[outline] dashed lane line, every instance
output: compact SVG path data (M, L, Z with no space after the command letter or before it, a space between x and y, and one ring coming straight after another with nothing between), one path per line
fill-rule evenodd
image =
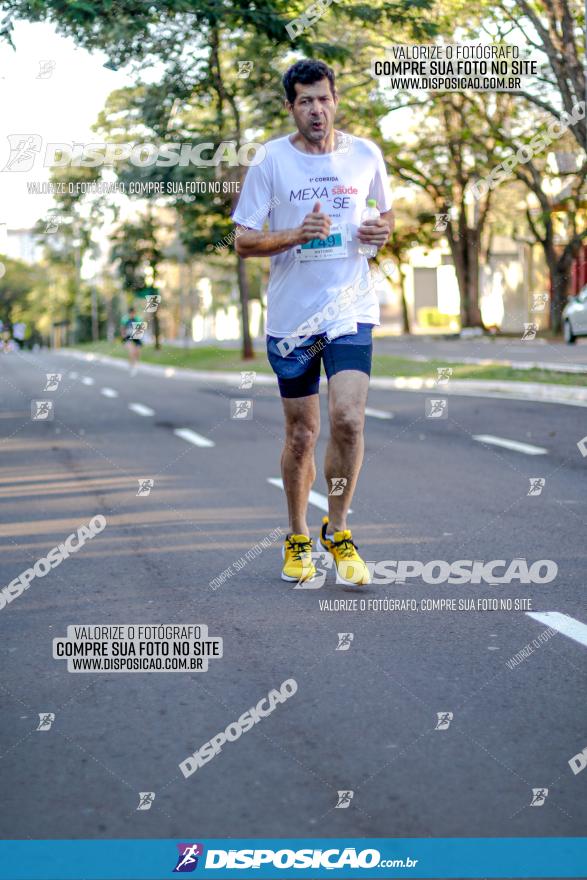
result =
M487 434L473 435L473 439L479 442L504 448L530 455L540 455L547 454L548 450L545 448L509 439Z
M155 411L149 407L139 403L129 403L129 409L139 415L146 417L153 416L155 413Z
M175 429L173 434L199 447L204 448L215 447L215 442L207 438L190 429L184 428L179 429Z

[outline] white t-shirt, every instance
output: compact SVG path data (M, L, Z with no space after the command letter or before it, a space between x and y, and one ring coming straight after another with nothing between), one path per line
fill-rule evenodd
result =
M391 192L382 154L378 147L369 140L344 134L338 150L323 154L306 153L297 149L286 136L267 142L264 160L248 169L233 218L236 224L261 231L267 218L271 232L297 227L318 201L322 212L330 215L333 223L332 235L325 249L317 241L304 248L294 247L270 258L270 276L267 297L267 334L279 337L300 335L299 327L311 319L314 333L324 332L329 327L328 308L323 316L326 304L334 302L343 289L366 290L360 295L351 296L343 317L356 322L379 324L379 303L373 287L368 282L368 259L358 252L357 230L368 198L374 198L381 213L391 210Z

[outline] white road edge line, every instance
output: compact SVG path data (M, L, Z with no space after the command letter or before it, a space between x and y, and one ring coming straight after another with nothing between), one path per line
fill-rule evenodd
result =
M199 447L206 448L215 446L214 442L190 429L185 428L175 429L173 434Z
M101 392L103 396L110 398L114 398L118 397L118 392L114 389L107 387L101 389Z
M311 490L309 496L309 503L312 504L321 510L327 513L328 511L328 498L320 493ZM267 481L271 484L283 490L283 480L280 478L267 478ZM349 507L348 514L352 513L352 509Z
M144 416L153 416L155 413L155 411L149 407L139 403L131 403L128 407L129 409L139 415Z
M367 407L365 409L365 415L370 417L388 420L394 417L393 413L373 408Z
M87 385L89 386L94 384L94 379L90 377L82 377L81 382L82 380L82 384Z
M535 620L556 630L571 639L587 647L587 625L565 614L558 612L525 612L527 616Z
M541 455L549 453L547 449L529 444L491 435L482 434L480 435L473 435L473 439L480 442L505 448L530 455Z

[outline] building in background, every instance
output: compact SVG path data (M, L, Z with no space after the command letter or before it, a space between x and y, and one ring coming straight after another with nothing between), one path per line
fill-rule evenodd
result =
M547 326L549 312L547 308L537 314L533 310L533 294L548 292L549 281L541 246L525 242L517 242L508 237L495 235L492 239L491 248L486 260L481 261L479 272L479 302L484 326L508 333L517 333L525 322L533 321L542 329ZM458 333L460 329L460 294L457 277L448 245L443 239L434 248L414 247L409 251L407 263L403 266L406 299L412 332L416 334L435 334ZM393 303L386 303L382 308L382 326L379 332L388 333L401 332L401 304L399 286L395 283Z
M40 262L42 257L42 246L37 236L32 228L11 228L4 224L0 224L0 253L10 258L20 260L29 264L34 264Z

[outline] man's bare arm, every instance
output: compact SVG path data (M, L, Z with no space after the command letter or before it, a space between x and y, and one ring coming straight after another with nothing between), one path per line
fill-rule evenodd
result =
M244 258L249 257L263 257L272 256L283 252L299 244L305 243L317 238L324 239L328 236L331 224L331 218L320 211L320 204L316 203L313 209L304 219L299 227L274 232L254 230L243 226L237 226L237 231L235 245L236 252Z
M393 233L395 226L395 217L394 212L392 207L390 210L381 214L381 218L388 224L390 230L390 234Z
M237 254L243 257L266 257L275 255L290 249L301 242L300 235L300 228L283 230L275 232L259 231L237 225L235 247Z

